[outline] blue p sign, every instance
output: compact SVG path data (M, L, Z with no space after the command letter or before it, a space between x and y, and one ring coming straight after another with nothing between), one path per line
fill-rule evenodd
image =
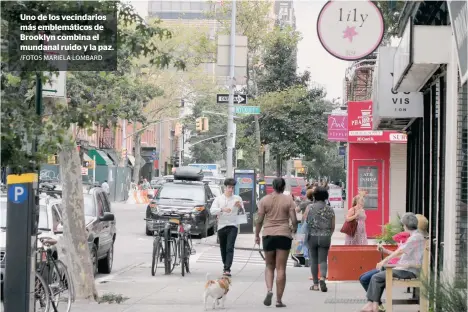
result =
M20 204L27 200L28 194L27 187L23 185L19 184L14 184L16 185L11 185L8 190L8 200L16 204Z

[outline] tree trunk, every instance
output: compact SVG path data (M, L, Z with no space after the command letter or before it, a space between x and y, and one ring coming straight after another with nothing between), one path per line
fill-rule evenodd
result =
M81 163L74 138L73 142L65 143L59 154L60 172L63 190L62 192L63 208L63 239L59 247L60 255L69 269L75 291L76 299L97 300L98 296L95 285L94 276L88 243L88 237L85 226L82 177L81 174ZM71 131L70 132L70 138L72 138Z
M134 182L138 184L140 180L140 170L141 166L140 161L141 155L140 157L141 149L141 132L134 134L133 138L134 140L134 149L135 163L133 171L133 178ZM133 133L137 132L136 127L136 123L134 123L133 126Z

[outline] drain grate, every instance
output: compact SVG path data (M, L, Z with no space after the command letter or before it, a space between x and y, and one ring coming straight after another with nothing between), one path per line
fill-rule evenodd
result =
M355 298L329 298L325 300L325 304L363 304L367 303L367 299ZM382 301L385 302L385 300Z

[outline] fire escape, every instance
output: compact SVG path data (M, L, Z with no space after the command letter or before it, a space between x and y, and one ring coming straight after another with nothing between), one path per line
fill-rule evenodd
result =
M349 101L357 101L370 100L372 95L372 83L373 79L374 67L376 62L377 54L373 53L366 58L362 60L354 62L346 71L344 85L345 85L344 96L344 103L347 103Z
M113 132L110 128L106 127L101 127L101 125L98 129L97 135L98 139L98 148L101 149L114 149L115 145L115 138Z

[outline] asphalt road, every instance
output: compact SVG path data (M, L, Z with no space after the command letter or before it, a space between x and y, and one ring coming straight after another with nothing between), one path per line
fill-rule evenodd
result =
M152 244L153 238L145 234L145 210L147 205L118 203L112 203L112 209L115 215L117 224L117 234L114 249L114 257L113 268L111 274L98 274L96 278L98 280L106 279L120 273L124 272L142 264L151 262L152 252ZM208 247L200 245L201 240L194 236L193 242L197 251Z

